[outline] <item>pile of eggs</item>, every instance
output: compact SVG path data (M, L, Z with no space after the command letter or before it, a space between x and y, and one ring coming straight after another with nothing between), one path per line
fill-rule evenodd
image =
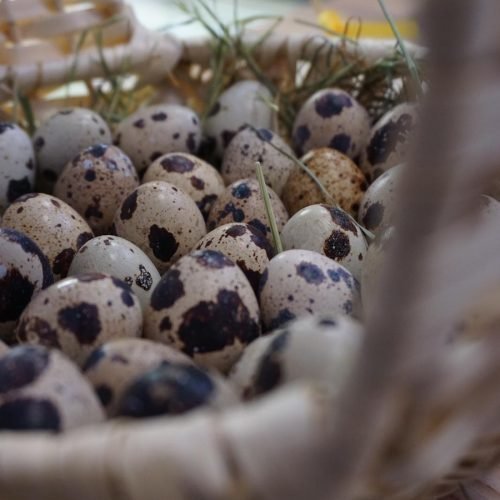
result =
M141 108L112 128L95 112L81 108L61 109L41 122L32 139L15 123L0 123L0 430L41 430L59 432L113 418L140 418L183 413L205 406L217 410L259 396L286 383L316 383L336 398L350 372L363 338L361 294L369 248L365 228L381 235L391 224L394 189L408 150L408 140L416 118L415 105L400 104L375 124L354 97L339 89L325 89L311 96L298 112L290 142L273 130L273 113L263 98L269 91L256 81L241 81L225 90L203 123L194 111L178 104L159 104ZM255 176L256 162L261 164L284 251L277 253L260 186ZM320 181L329 196L321 190L310 174ZM206 158L216 158L217 169Z

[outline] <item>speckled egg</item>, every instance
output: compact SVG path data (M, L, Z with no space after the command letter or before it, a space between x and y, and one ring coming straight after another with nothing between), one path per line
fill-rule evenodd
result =
M243 273L230 259L220 252L212 250L197 250L182 258L165 273L152 295L149 309L145 314L145 337L171 345L189 355L201 366L227 372L240 354L244 346L259 336L260 332L258 303L251 286Z
M316 315L303 317L292 321L286 326L256 340L249 345L231 372L230 379L235 385L243 397L248 398L263 394L281 385L297 381L304 381L320 384L334 401L339 395L353 367L362 342L363 330L361 324L349 317L338 315Z
M75 365L59 352L39 346L19 346L13 348L0 358L0 430L9 431L43 431L60 432L87 425L99 423L104 420L103 411L90 385L81 374Z
M85 220L71 207L64 202L50 195L38 193L33 193L18 198L5 212L3 219L3 225L23 232L35 241L49 260L54 276L56 280L66 276L73 257L77 250L86 242L93 237L93 232Z
M213 229L224 224L234 222L244 222L255 227L264 234L272 242L272 235L265 208L264 202L258 181L254 179L243 179L228 186L224 192L220 195L212 207L210 211L207 223L209 230ZM288 220L288 214L284 205L278 196L272 189L268 188L269 196L278 228L280 232Z
M117 406L126 388L131 384L134 379L150 370L159 367L163 362L193 365L192 359L174 348L150 340L135 338L127 338L110 341L93 351L86 361L83 367L83 372L92 385L108 416L116 416Z
M40 291L53 283L53 275L47 258L34 241L24 234L14 230L4 228L0 228L0 338L10 343L14 340L14 328L19 317L32 298Z
M213 409L222 409L238 401L234 390L220 375L212 374L201 368L193 365L164 362L159 366L136 378L125 391L118 405L117 414L122 417L137 418L145 418L163 415L176 415L186 413L201 407L209 407Z
M162 274L178 259L189 252L206 233L206 226L202 215L195 202L184 191L169 183L161 181L144 183L131 193L124 201L115 216L114 223L116 234L136 244L146 253L158 270Z
M83 274L62 280L42 291L32 300L21 316L16 332L19 342L40 345L61 350L70 358L81 365L94 349L113 339L140 336L142 329L142 311L138 300L128 285L114 277L102 274Z
M35 166L33 146L30 138L26 132L14 123L0 122L0 215L4 211L7 206L17 198L32 191L35 178Z
M142 172L154 161L166 153L177 152L185 152L195 154L199 147L201 139L201 130L199 116L191 108L173 104L161 104L142 108L126 118L116 127L115 142L131 159L138 171Z
M370 121L368 113L364 107L360 104L349 93L337 88L328 88L316 92L303 104L296 117L293 129L293 137L294 145L298 154L302 155L313 149L327 147L334 149L354 159L359 155L367 143L370 132Z
M288 250L279 254L271 260L261 280L259 297L263 326L267 332L281 326L292 319L313 314L326 314L330 313L352 315L356 313L359 307L359 286L357 281L346 268L325 256L309 250Z
M250 80L244 80L234 84L223 92L209 113L204 126L204 131L208 139L212 144L217 155L222 156L224 150L238 131L248 125L258 128L271 128L272 124L273 111L268 102L272 100L271 94L267 88L258 81Z
M98 143L110 144L112 140L111 133L107 124L99 115L90 109L78 108L66 108L55 113L40 125L33 138L33 142L38 166L41 176L41 184L44 189L51 189L57 178L67 163L73 159L81 150Z
M152 163L146 171L143 178L143 182L158 181L166 181L180 188L190 196L196 203L205 218L206 218L212 205L220 193L224 191L225 185L221 176L215 168L206 162L195 156L185 153L170 153L159 158Z
M125 197L139 185L139 181L137 173L129 158L117 146L97 144L82 151L70 162L66 166L59 177L54 188L54 195L75 209L87 222L95 234L106 234L111 226L116 211Z
M304 170L296 167L290 175L283 191L283 201L291 216L306 206L321 203L335 203L352 216L356 217L364 193L368 186L362 171L348 157L337 151L329 148L321 148L311 151L302 158L302 162L312 171L330 195L333 200L328 200L314 181Z
M291 217L281 233L281 240L285 250L302 249L314 251L324 255L340 263L350 271L356 279L360 279L362 263L367 250L367 243L360 228L348 214L339 208L326 205L310 205L301 210Z
M237 223L230 223L219 227L210 232L196 245L196 249L208 249L220 251L241 268L256 293L257 293L260 280L263 273L274 254L274 250L262 232L249 224Z
M295 162L279 151L281 150L293 157L294 153L286 143L279 136L268 129L263 128L259 129L245 128L236 134L225 150L221 170L222 175L227 184L243 179L256 177L256 161L261 163L266 183L280 196L291 172L295 166Z
M369 179L374 179L392 167L404 162L407 158L410 150L412 132L415 127L417 118L417 108L415 104L403 103L398 105L386 114L373 126L368 143L362 155L360 165L363 171Z
M398 194L398 184L404 171L404 165L399 165L388 170L375 180L369 187L363 197L358 216L358 220L365 228L374 233L377 234L393 224L394 211Z
M138 247L129 241L117 236L103 235L92 239L80 248L73 258L68 274L71 276L88 273L100 273L112 275L128 284L139 300L143 309L148 305L151 293L160 279L160 274L147 255Z

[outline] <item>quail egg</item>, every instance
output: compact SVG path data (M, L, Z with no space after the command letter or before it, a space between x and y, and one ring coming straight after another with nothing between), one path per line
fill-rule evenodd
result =
M64 202L50 195L38 193L33 193L18 198L5 212L3 219L3 225L23 232L35 241L49 260L54 276L56 280L66 276L73 257L78 249L86 242L93 237L93 233L86 221L71 207Z
M359 284L350 272L343 266L325 256L309 250L287 250L274 257L270 262L261 280L259 298L263 325L266 332L279 327L291 320L302 316L330 313L352 315L359 311Z
M64 168L54 187L54 195L75 209L87 222L93 231L97 234L106 234L111 226L116 211L125 197L139 185L139 181L136 170L127 156L115 146L97 144L82 151Z
M202 215L195 202L184 191L169 183L161 181L153 181L141 185L126 198L115 215L114 224L116 234L134 243L146 253L161 274L165 272L174 262L191 250L195 245L206 233L206 226Z
M314 251L324 255L340 263L350 271L356 279L360 279L362 263L367 250L367 243L360 228L348 214L339 208L330 206L317 204L306 207L292 216L285 226L281 233L281 240L285 250L296 249L302 249Z
M40 346L18 346L11 349L0 358L0 431L49 431L56 432L65 431L86 425L99 423L104 420L103 411L90 385L81 374L76 366L60 353Z
M201 131L199 118L193 110L187 107L173 104L160 104L142 108L124 119L117 127L115 137L115 144L121 148L131 159L137 170L141 173L154 161L166 153L177 152L185 152L195 154L199 148L201 137Z
M102 274L84 274L62 280L42 291L32 300L21 316L16 332L20 343L37 344L62 350L66 355L80 365L84 363L92 350L112 339L141 336L142 327L142 311L138 300L127 284L116 278Z
M370 121L368 113L364 107L360 104L349 93L337 88L329 88L317 91L303 104L296 117L293 129L293 137L294 145L298 154L302 155L313 149L327 147L334 149L353 159L359 155L366 144L370 133Z
M32 192L35 178L35 166L33 146L30 138L26 132L14 123L4 122L0 122L0 215L8 205L20 196Z
M189 355L201 366L227 372L241 353L244 346L260 335L259 310L256 298L251 286L243 273L230 259L220 252L212 250L197 250L183 257L166 272L152 294L150 305L145 315L145 337L171 345Z

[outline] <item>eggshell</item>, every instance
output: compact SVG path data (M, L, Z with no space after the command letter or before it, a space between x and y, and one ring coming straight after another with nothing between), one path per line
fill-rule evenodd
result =
M332 200L326 199L319 187L305 171L297 167L290 175L283 191L283 202L291 216L306 206L321 203L337 203L343 210L356 217L362 197L368 186L365 177L359 168L346 156L339 152L329 148L322 148L311 151L303 157L302 161L319 180L323 186L330 195Z
M340 263L348 269L356 279L360 279L362 263L367 250L367 244L360 228L348 214L339 208L326 205L310 205L301 210L291 217L281 233L281 240L285 250L296 249L302 249L314 251L324 255Z
M349 93L337 88L328 88L317 91L303 104L296 117L293 129L293 141L298 154L302 155L313 149L327 147L332 148L354 159L359 155L366 144L370 133L370 121L368 113L364 107L360 104Z
M56 280L66 276L73 257L77 250L93 236L93 232L85 220L72 208L64 202L50 195L39 193L33 193L18 198L5 212L3 219L3 225L23 232L37 243L44 254L48 257L54 276Z
M35 178L35 166L34 153L31 140L27 133L14 123L4 122L0 122L0 215L5 210L7 206L20 196L32 192Z
M227 223L236 222L243 222L253 226L266 235L269 241L272 241L272 235L270 225L268 221L263 198L260 189L258 181L254 179L243 179L228 186L223 193L221 193L216 201L211 208L207 222L209 230L213 230L217 227ZM268 188L269 197L279 231L283 228L288 219L288 212L278 196L272 189Z
M280 150L293 157L294 153L288 145L279 136L268 129L263 128L259 129L245 128L235 135L225 150L221 170L222 176L227 184L246 178L256 178L256 162L260 162L266 183L280 196L291 172L295 166L295 162L284 154Z
M195 203L184 191L169 183L161 181L144 183L131 193L122 203L121 207L115 215L114 224L116 234L134 243L146 253L161 274L165 272L173 263L192 249L195 245L206 233L206 226L202 215Z
M145 315L145 337L171 345L189 355L200 366L217 369L225 373L242 352L243 347L260 335L259 310L256 298L251 286L242 271L228 258L218 251L208 250L197 250L182 258L169 269L153 292L149 308Z
M196 153L199 147L201 139L201 129L198 115L191 108L173 104L160 104L141 108L126 118L117 126L114 143L118 146L130 157L138 172L142 172L154 161L166 153L179 152Z
M111 226L116 211L125 197L139 185L137 173L129 158L118 147L101 144L97 144L82 151L65 166L54 187L54 195L64 201L78 212L87 222L95 234L106 234Z
M270 262L261 280L259 299L263 325L267 332L283 325L290 320L303 316L328 313L352 315L356 313L359 306L359 286L357 281L346 268L325 256L309 250L287 250L274 257Z
M104 120L95 112L89 109L75 107L62 109L51 116L40 125L34 134L33 141L38 166L41 176L41 186L45 189L52 189L53 185L67 163L73 159L81 150L98 143L110 144L112 140L109 128Z
M101 273L111 275L125 282L136 295L143 309L147 306L152 292L160 279L160 274L147 255L138 247L132 243L117 236L103 235L92 239L80 248L73 259L68 274L71 276L88 273Z
M81 374L75 365L59 352L39 346L19 346L11 349L0 358L0 377L2 390L0 392L0 430L21 431L50 431L55 432L66 431L82 426L99 423L104 420L103 411L90 385Z
M47 258L34 241L24 234L11 229L0 228L0 338L10 343L14 340L14 328L19 317L32 298L41 290L52 284L54 280L52 272Z
M246 125L250 125L256 128L272 128L273 110L267 101L272 99L271 93L264 85L257 81L251 80L243 80L234 84L222 92L218 100L210 111L205 122L204 131L209 140L212 144L217 155L221 157L225 149L236 134Z
M205 218L206 218L212 205L220 193L224 191L225 185L221 176L215 168L206 162L195 156L185 153L170 153L159 158L152 163L146 171L143 178L143 182L158 181L166 181L180 188L190 196L196 203Z
M137 298L125 283L111 276L102 274L83 274L75 277L70 277L56 283L38 294L23 312L17 328L17 338L22 343L37 344L62 350L69 358L81 365L93 350L111 339L140 336L142 329L142 311Z

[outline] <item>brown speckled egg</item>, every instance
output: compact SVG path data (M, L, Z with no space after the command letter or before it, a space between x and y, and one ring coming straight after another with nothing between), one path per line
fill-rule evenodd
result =
M362 197L367 188L367 182L362 172L348 157L337 151L329 148L322 148L311 151L302 158L303 162L316 176L337 205L352 216L356 217ZM306 206L321 203L329 203L318 186L305 171L297 167L290 175L283 193L283 201L291 216Z
M332 398L337 399L353 368L363 337L363 329L360 323L347 316L337 315L315 315L300 318L289 322L286 326L260 338L250 344L230 373L230 378L244 398L249 398L266 393L282 385L296 381L305 381L320 385Z
M114 222L116 234L134 243L146 253L162 275L172 264L182 256L188 253L206 233L206 226L202 215L195 202L184 191L169 183L161 181L144 183L131 193L123 202L120 209L116 213Z
M196 249L208 249L220 251L240 267L257 294L260 279L270 260L274 254L274 250L262 232L250 225L242 223L229 223L215 229L210 232L196 245Z
M255 227L265 235L272 242L272 235L258 181L255 179L242 179L228 186L224 192L220 195L212 207L210 211L207 223L209 230L212 230L218 226L228 223L235 222L244 222ZM288 214L286 209L279 197L272 189L268 188L269 196L279 231L283 228L288 219Z
M256 178L256 161L261 163L266 183L280 196L290 173L295 168L295 162L279 151L279 149L294 157L293 150L276 134L266 128L258 129L246 128L236 134L225 150L221 170L222 176L228 184L244 178Z
M83 373L91 383L105 410L110 417L116 415L117 405L127 387L135 378L160 365L164 362L193 365L192 359L174 348L150 340L135 338L127 338L110 341L93 351L86 361L83 367Z
M403 162L407 159L410 147L412 132L416 124L417 116L417 108L415 104L403 103L398 105L386 114L373 126L368 143L362 154L360 166L363 171L368 178L373 180L379 176L390 168Z
M296 249L302 249L314 251L324 255L340 263L350 271L356 279L360 279L362 263L367 250L367 243L360 228L348 214L339 208L325 205L311 205L301 210L291 217L281 233L281 240L285 250Z
M10 343L14 340L14 328L19 317L32 298L41 290L52 284L54 280L48 260L35 242L24 234L14 230L4 228L0 228L0 338Z
M326 314L330 313L352 315L358 311L359 305L359 284L349 271L341 265L325 256L309 250L288 250L279 254L271 260L261 280L259 298L263 324L266 331L272 330L281 326L291 320L301 316L316 314Z
M110 144L112 140L109 128L105 121L96 113L90 109L78 108L66 108L55 113L40 125L33 138L33 142L38 166L41 176L41 184L45 188L50 190L67 163L73 159L81 150L98 143Z
M104 420L103 411L90 385L81 374L75 365L59 352L39 346L19 346L11 349L0 358L0 430L8 431L41 431L60 432L87 425L99 423Z
M97 234L104 234L108 232L117 209L125 197L139 185L137 173L129 158L117 146L97 144L82 151L70 162L66 166L59 177L54 188L54 195L75 209L86 220L93 231Z
M117 236L103 235L92 239L80 248L74 257L68 272L69 276L88 273L100 273L112 275L128 284L139 300L144 310L149 303L150 295L160 279L160 274L147 255L138 247L129 241Z
M399 165L388 170L374 181L369 187L363 197L358 216L358 220L367 229L375 234L377 234L393 224L394 211L398 193L398 184L404 171L404 165Z
M330 88L321 90L312 95L303 105L299 111L294 123L293 134L294 145L298 154L302 155L313 149L327 147L334 149L352 158L356 158L361 152L367 143L370 132L370 121L368 113L364 107L360 104L349 94L341 89Z
M190 108L173 104L162 104L142 108L120 122L116 129L115 142L131 159L138 171L142 172L154 161L164 154L174 152L185 152L195 154L199 147L201 139L201 130L199 118L195 112Z
M62 280L42 291L32 300L21 316L16 332L18 340L22 343L37 344L61 350L74 361L81 365L93 350L108 341L118 338L140 336L142 329L142 311L138 300L128 285L114 277L102 274L83 274Z
M273 111L269 103L272 97L268 89L260 82L253 80L243 80L235 83L223 92L209 113L204 125L204 130L209 142L213 143L216 155L221 157L225 149L236 134L247 125L259 128L271 128L272 123Z
M182 258L165 273L152 295L149 309L145 314L145 336L149 338L175 347L192 357L197 364L209 368L215 368L223 372L227 371L242 352L243 347L260 335L258 303L251 286L242 271L228 258L220 252L211 250L197 250Z
M0 214L4 211L7 206L17 198L32 191L35 178L35 166L33 146L30 138L26 132L17 125L13 123L5 122L0 122Z
M50 195L38 193L33 193L18 198L6 211L3 218L3 226L15 229L24 233L34 240L49 260L54 276L56 280L66 276L73 257L77 250L86 242L93 237L92 230L84 219L71 207L64 202Z
M189 195L196 203L205 218L206 218L212 205L220 193L224 191L225 185L221 176L215 168L206 162L195 156L185 153L170 153L159 158L152 163L147 169L143 178L143 182L158 181L166 181L180 188Z

